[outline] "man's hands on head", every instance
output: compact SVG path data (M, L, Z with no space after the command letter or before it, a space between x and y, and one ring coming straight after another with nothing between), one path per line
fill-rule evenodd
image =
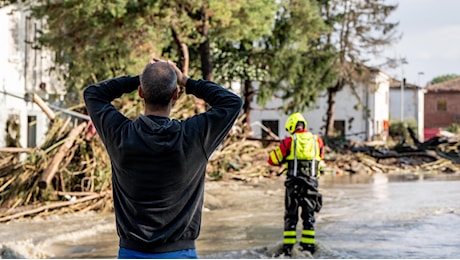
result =
M189 77L182 72L176 65L174 62L167 60L169 61L167 61L157 58L154 57L150 62L150 63L161 62L167 62L174 70L176 74L177 78L177 82L179 86L184 87L185 87L187 81Z

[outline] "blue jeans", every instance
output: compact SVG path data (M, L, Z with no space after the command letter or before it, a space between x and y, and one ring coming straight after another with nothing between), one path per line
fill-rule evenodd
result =
M161 253L148 253L127 249L120 247L119 250L118 255L118 259L197 259L198 257L197 252L196 254L196 249L188 249L176 251Z

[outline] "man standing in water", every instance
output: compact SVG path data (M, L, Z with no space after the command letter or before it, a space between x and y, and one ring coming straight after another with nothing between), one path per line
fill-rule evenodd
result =
M145 66L141 76L127 76L106 80L87 87L84 91L84 97L87 109L93 123L110 156L112 168L112 183L114 206L119 244L118 258L197 258L195 243L200 231L206 166L209 158L228 133L239 114L242 104L241 98L213 82L202 80L194 80L185 75L172 63L155 59ZM169 118L171 110L179 96L179 89L177 85L185 87L186 92L206 101L211 107L208 111L180 121ZM114 108L111 102L125 93L130 93L138 89L138 93L145 103L144 114L135 120L130 120Z
M300 241L300 246L302 250L306 250L313 254L315 250L315 232L314 228L315 220L314 212L319 212L322 206L322 196L318 191L319 163L322 159L324 155L324 146L321 138L306 130L307 123L301 113L294 113L288 117L285 125L286 129L291 135L282 140L277 148L270 152L268 163L277 167L283 163L287 163L287 175L285 183L286 190L285 197L285 204L283 252L286 256L291 256L293 247L297 241L297 237L296 228L299 216L299 206L301 209L301 217L303 221L303 228Z

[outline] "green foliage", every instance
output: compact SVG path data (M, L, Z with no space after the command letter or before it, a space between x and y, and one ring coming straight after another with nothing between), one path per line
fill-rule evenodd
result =
M443 82L460 77L460 75L456 74L444 74L446 75L441 75L434 78L430 81L430 84L435 84Z
M190 76L196 76L204 62L201 51L202 43L209 38L212 54L211 69L215 68L216 79L227 82L237 80L261 81L259 100L262 105L275 94L285 100L283 109L288 112L313 106L319 93L335 83L344 74L341 70L345 57L350 61L357 61L357 49L377 38L362 36L373 31L391 32L391 24L373 23L381 13L390 12L378 1L366 1L366 5L359 5L348 8L350 1L324 0L320 1L310 0L258 0L252 1L236 0L229 3L218 0L202 1L196 0L186 1L92 0L70 1L57 1L37 0L32 10L35 17L46 20L47 29L41 32L40 46L50 48L56 52L56 70L66 82L69 92L77 91L94 82L126 74L139 74L151 56L161 56L177 62L182 58L177 40L187 45L190 55ZM358 17L354 26L345 27L349 31L341 31L345 22L350 23L354 13ZM344 32L349 32L354 28L356 38L340 38ZM360 19L367 13L367 19ZM323 10L329 11L327 16Z
M267 78L268 72L258 64L251 63L251 57L257 55L254 51L251 46L244 47L244 45L249 45L252 43L241 41L240 44L224 43L214 43L212 48L213 60L216 64L220 65L215 67L216 82L227 82L247 80L262 81Z
M411 128L416 134L418 131L418 126L416 120L407 120L403 122L399 121L392 121L390 122L389 133L390 137L395 141L402 143L407 142L409 139L411 142L410 134L409 136L409 131L406 129Z
M261 84L258 95L259 104L264 105L274 95L279 95L284 101L283 109L286 113L298 110L303 110L307 107L315 104L318 94L332 83L329 69L332 65L334 56L334 48L330 45L318 45L321 35L328 32L315 1L304 0L300 1L288 1L281 1L280 8L277 14L272 34L264 38L263 46L264 52L258 59L264 61L269 72L269 77Z
M138 74L149 59L163 47L162 43L168 34L168 30L161 21L161 11L156 2L142 2L123 0L109 2L102 0L84 0L80 1L39 1L33 9L34 16L46 19L47 30L43 31L40 40L41 44L55 50L57 66L64 65L63 78L66 82L69 91L81 89L91 83L109 78L126 74Z
M231 5L223 1L218 0L210 2L210 11L213 15L211 22L211 51L214 65L215 63L215 80L219 82L225 82L249 80L258 81L264 80L268 74L264 64L255 62L255 58L261 50L254 47L254 43L261 39L262 36L270 34L271 26L273 22L277 6L274 0L240 1L233 1Z
M205 38L204 29L208 24L210 40L217 47L221 41L229 43L244 40L254 41L268 32L273 20L276 4L274 0L262 0L254 1L236 0L229 4L218 0L206 1L193 0L189 1L155 1L121 0L114 1L98 0L66 1L52 1L40 0L34 1L33 15L37 18L46 20L47 29L41 32L40 46L48 47L56 52L56 69L65 81L69 92L77 91L91 83L120 75L140 73L146 63L153 56L160 56L177 62L181 59L177 39L186 44L190 52L190 68L189 75L193 76L199 72L201 63L199 49ZM238 69L246 60L244 56L232 56ZM226 62L230 59L221 59L216 61ZM229 70L223 70L219 73L225 73ZM248 71L248 76L255 74Z
M457 124L454 123L452 124L446 129L447 131L455 134L459 134L460 132L460 126Z
M230 2L218 0L209 1L209 9L208 13L212 15L210 21L212 39L224 40L228 42L251 41L256 41L263 35L270 31L276 8L276 4L274 0L255 0L251 1L239 0Z

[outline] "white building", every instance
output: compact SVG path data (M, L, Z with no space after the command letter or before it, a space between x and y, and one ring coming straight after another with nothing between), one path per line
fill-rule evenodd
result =
M403 86L401 86L401 81L393 80L390 87L390 120L401 121L415 121L418 127L417 132L418 138L420 141L424 141L424 101L425 89L419 86L412 84L406 84Z
M38 48L34 41L38 35L38 31L42 28L43 22L32 19L23 4L8 6L0 9L0 32L2 36L0 40L2 47L0 51L0 102L0 147L10 146L33 147L41 145L43 141L49 124L49 120L39 107L29 99L31 93L36 93L45 100L52 96L61 98L63 94L63 86L56 78L52 77L49 69L53 65L51 52Z
M345 86L344 89L337 93L336 100L336 107L334 117L334 128L342 135L349 139L354 139L359 141L380 140L384 140L387 136L384 126L389 119L389 91L391 79L388 75L379 70L373 70L367 84L357 84L353 90L350 86ZM255 136L260 138L266 135L258 123L258 122L268 127L281 138L288 136L288 132L283 127L288 116L276 109L282 105L282 100L278 98L273 97L264 108L257 105L255 100L253 101L251 115L252 129ZM328 107L327 98L327 93L323 93L318 99L315 109L302 112L307 121L307 127L310 131L324 136L326 117L326 112Z

